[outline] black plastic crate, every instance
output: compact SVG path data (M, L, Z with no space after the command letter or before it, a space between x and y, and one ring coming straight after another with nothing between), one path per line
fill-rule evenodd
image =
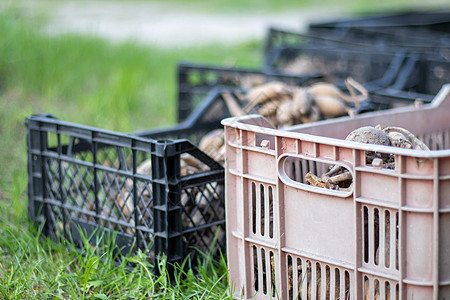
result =
M419 93L420 89L415 92L409 92L401 91L394 88L405 87L409 77L411 77L412 68L408 68L418 62L417 61L407 59L408 57L402 54L397 54L392 57L391 64L386 67L385 75L378 79L363 84L369 93L369 99L362 102L360 107L357 109L357 113L362 113L370 111L387 109L399 106L410 105L416 100L420 100L427 103L433 99L434 95L426 95ZM221 126L220 121L224 118L233 116L224 97L225 94L234 99L234 103L240 103L242 109L246 104L240 101L247 91L239 87L223 86L217 86L211 89L203 100L191 114L181 125L186 128L218 128ZM314 78L302 86L307 86L323 79ZM344 91L347 91L343 81L336 85Z
M43 233L56 241L63 239L73 239L74 243L81 248L82 242L79 229L88 235L94 232L117 233L116 245L123 253L143 251L153 263L158 255L165 254L168 263L180 262L187 256L194 258L198 250L209 251L216 256L225 245L224 178L224 168L197 148L190 140L199 140L209 129L192 129L180 127L164 130L143 132L135 134L123 134L61 121L47 116L32 116L26 119L28 160L28 209L30 220L43 224ZM189 174L183 174L180 165L183 156L193 157L207 166L205 170ZM151 161L151 176L139 166L143 161ZM183 137L191 139L169 139ZM214 238L218 242L213 245Z
M343 80L338 78L352 77L363 84L370 93L372 103L385 103L395 97L397 104L409 104L417 99L427 102L432 100L443 84L450 82L450 62L437 58L424 58L420 55L400 53L391 56L387 54L381 55L376 54L370 55L357 51L338 49L310 49L286 48L281 50L275 60L276 64L286 64L303 55L312 60L319 59L319 63L330 69L332 74L324 74L327 81L335 83L339 88L344 88ZM278 72L286 72L282 67ZM379 75L380 79L374 79ZM333 64L337 68L332 68Z
M357 81L364 84L369 91L387 87L395 81L407 55L401 51L385 51L387 52L374 51L369 47L350 44L343 42L337 42L324 38L307 36L292 32L271 28L267 36L266 41L264 65L263 70L272 73L298 75L307 75L311 72L317 72L322 73L326 81L335 83L342 87L344 78L351 77Z
M450 45L450 34L446 33L433 31L420 28L396 28L394 31L392 28L384 27L338 27L333 30L315 29L310 29L309 34L318 36L332 40L356 44L360 46L366 46L381 52L386 51L391 51L404 50L413 53L425 53L441 55L444 57L448 54L448 49Z
M291 47L278 49L267 57L264 68L268 71L289 74L302 74L319 71L323 73L325 81L332 82L342 80L348 77L353 77L356 81L364 83L380 79L387 74L388 69L394 64L399 65L401 59L392 54L382 54L356 50L357 49L329 48L319 48L306 46L304 47ZM393 81L388 81L383 84L389 84Z
M338 43L335 48L327 47L334 42L326 37L318 37L314 45L310 46L310 40L315 39L298 33L271 28L267 37L265 70L273 72L290 72L286 67L297 59L303 57L318 65L323 67L322 73L330 72L326 76L331 77L330 81L334 80L330 74L336 77L345 77L349 75L363 83L369 91L373 92L372 101L376 103L380 101L385 102L392 96L405 104L419 98L425 101L431 101L443 84L450 82L450 52L448 47L440 49L439 53L429 52L412 51L392 48L386 52L379 52L379 50L369 51L363 46L354 46L350 48L343 42ZM325 41L320 47L318 41ZM380 76L385 73L379 80L374 79Z
M407 102L412 99L419 99L429 103L439 91L443 85L450 82L450 61L446 61L439 57L432 57L425 55L412 54L406 59L398 76L393 84L388 87L376 91L375 94L381 97L386 96L394 96Z
M320 77L320 74L316 73L300 76L296 76L285 74L274 74L260 70L230 67L225 67L206 65L202 65L187 63L180 63L178 66L178 122L180 123L186 120L196 108L200 106L211 91L216 88L230 87L231 88L239 88L245 90L257 85L276 80L298 85L304 84ZM228 117L228 115L224 115L224 117Z
M305 33L273 27L269 27L267 33L265 40L264 51L265 60L264 62L265 66L264 71L271 71L270 65L277 56L279 56L280 51L284 51L286 49L316 49L320 50L325 49L334 49L353 50L369 52L373 51L373 45L369 45L357 40L355 41L338 38L334 38L333 36L316 34Z
M216 113L220 110L221 116L232 116L224 98L224 93L239 103L242 92L241 90L224 87L220 87L214 89L209 93L200 107L198 107L184 123L187 126L198 127L198 124L208 124L211 126L221 126L220 123L221 117ZM360 114L373 111L384 110L402 106L415 104L416 101L427 103L431 102L434 97L433 95L422 94L417 92L406 92L391 88L384 88L386 89L369 91L368 99L361 102L358 108L355 108L356 113ZM257 113L257 111L251 111L248 113Z
M407 27L394 30L384 27L337 27L332 30L320 28L311 28L305 33L298 31L287 30L274 27L270 27L266 36L264 52L266 56L273 52L283 48L299 48L303 47L356 49L360 51L367 51L373 53L396 53L402 51L422 53L439 54L449 47L450 43L450 34L442 33L419 28L411 28Z
M342 49L342 51L365 52L372 56L396 53L412 53L433 55L444 61L450 60L450 34L439 33L424 29L406 28L394 30L383 27L379 28L351 27L339 27L333 30L314 29L306 34L294 31L290 31L274 28L269 28L266 38L265 45L265 65L269 66L280 53L289 49L315 49L322 50L323 48Z
M405 12L384 14L364 15L342 19L330 22L318 23L309 24L309 34L331 39L367 45L379 50L390 49L403 49L409 52L422 53L427 53L441 55L443 58L448 57L448 49L450 45L450 11L411 11Z
M308 26L312 29L324 29L333 31L337 28L347 28L351 27L368 28L386 28L392 31L399 29L401 30L405 28L414 29L423 29L450 33L450 11L430 11L420 10L415 11L410 11L385 13L381 13L375 14L373 13L346 18L341 18L333 21L313 23Z
M264 50L265 56L270 55L271 51L276 51L283 48L296 47L302 47L306 46L318 48L342 48L357 47L361 50L365 49L369 50L374 47L358 41L348 41L334 38L330 35L323 35L312 33L304 33L297 31L289 30L273 27L269 27L267 33L265 40Z

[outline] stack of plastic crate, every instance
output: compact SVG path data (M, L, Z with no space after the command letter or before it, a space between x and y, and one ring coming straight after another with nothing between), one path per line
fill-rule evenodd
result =
M440 83L447 80L448 68L440 62L435 69L426 68L442 81L429 80L425 90L417 89L417 78L424 75L415 67L422 64L422 55L383 46L373 50L372 45L343 39L336 41L334 29L321 37L312 29L308 35L273 29L269 33L265 53L265 62L262 70L258 70L180 63L178 67L178 124L170 128L145 130L127 134L70 123L44 115L28 117L26 121L27 129L29 215L32 220L43 224L43 232L57 241L62 238L71 239L82 249L85 235L112 233L116 235L116 251L133 254L142 251L152 261L164 253L169 263L179 263L187 257L194 258L198 250L217 256L226 245L225 223L245 225L246 219L235 220L225 214L225 172L223 166L196 147L201 138L209 131L222 127L221 120L232 115L223 95L224 91L237 99L239 93L244 93L252 87L271 81L281 81L292 85L307 86L318 81L329 81L344 89L343 80L350 76L363 84L370 94L366 111L392 108L417 99L420 91L422 100L431 101ZM246 297L252 294L249 290L270 290L268 270L287 267L282 264L280 248L262 249L260 244L247 245L243 240L238 248L247 254L238 260L259 268L256 281L244 274L243 265L237 266L234 258L229 258L232 283L240 276L245 276L246 280L237 279L236 283L246 285ZM283 235L268 209L279 199L275 191L278 181L266 186L257 184L257 177L253 185L242 187L243 191L254 191L250 202L259 204L238 213L247 214L253 209L253 233L275 239L275 235ZM300 56L311 58L325 66L306 73L286 72L282 68ZM269 165L264 155L274 150L276 138L268 138L268 142L251 156L267 167L276 161L272 157ZM186 175L182 171L182 160L185 156L202 162L206 169ZM228 145L228 168L234 164L244 164L245 158L234 160L233 156L244 149ZM339 275L330 275L342 288L351 269L348 263ZM249 142L258 135L245 132L238 139ZM254 221L264 215L266 220L261 229ZM341 157L338 150L333 150L337 161ZM229 141L231 132L239 133L228 128L227 134ZM278 272L276 281L286 275ZM298 266L291 257L290 266ZM256 138L254 147L263 141ZM420 47L421 38L414 40ZM227 202L234 200L227 195ZM240 181L251 179L244 176ZM233 178L227 185L235 183ZM286 284L286 277L280 284Z
M450 81L449 71L450 67L449 36L450 12L410 12L405 13L364 16L324 23L310 24L308 32L304 33L271 28L268 33L266 41L264 69L271 72L298 74L317 69L332 73L340 69L350 69L349 75L366 82L367 78L361 77L361 70L372 68L372 74L377 74L382 67L390 57L397 55L397 69L391 69L383 81L367 87L374 92L371 99L374 103L388 104L393 96L400 102L407 103L418 98L430 102L444 84Z
M409 14L369 17L312 25L307 35L273 28L268 33L264 70L271 73L298 75L319 69L327 79L339 83L346 76L352 76L363 82L370 92L371 101L385 108L400 106L392 109L278 129L261 116L255 115L225 119L226 162L225 177L228 264L230 282L236 299L445 299L450 297L449 223L450 153L450 84L447 38L450 21L450 14ZM429 147L428 151L358 143L346 140L348 134L358 128L377 125L406 128ZM351 183L348 189L334 190L312 185L307 179L310 173L318 177L337 167L351 175ZM381 157L390 157L394 163L393 168L384 166L381 159L368 163L367 156L376 153ZM384 76L361 72L368 69L377 72L384 65ZM300 66L297 70L290 65Z
M310 76L270 75L254 70L184 64L178 65L179 123L171 128L142 130L138 132L125 134L66 122L47 115L35 115L26 119L27 132L29 217L33 221L43 225L43 233L57 241L64 239L72 240L81 250L86 238L95 244L97 236L104 234L115 234L115 250L123 254L143 252L153 263L158 256L165 255L167 263L181 263L187 256L194 260L199 250L219 258L219 250L225 253L224 169L222 165L197 148L198 143L204 135L214 129L221 127L220 120L229 115L227 108L219 99L215 90L230 88L244 88L247 81L262 83L272 80L280 80L294 84L302 84L317 77ZM181 165L185 157L203 163L203 169L184 175Z

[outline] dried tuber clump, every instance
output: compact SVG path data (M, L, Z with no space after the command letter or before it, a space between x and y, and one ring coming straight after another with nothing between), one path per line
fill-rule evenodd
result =
M350 141L369 144L383 145L388 146L392 146L392 143L388 135L382 130L375 127L368 126L364 127L361 127L353 131L347 136L345 140ZM371 164L375 158L381 158L384 164L392 163L392 155L383 153L378 153L367 151L366 154L366 164Z
M390 146L408 149L429 150L427 146L410 132L404 128L398 127L388 127L384 128L379 125L374 127L370 126L361 127L349 133L345 140L354 142L379 145ZM352 176L350 171L341 166L335 165L327 172L319 176L315 175L310 172L306 174L305 178L308 183L313 186L336 190L340 190L347 191L351 189L352 181ZM366 165L371 165L375 159L381 160L383 168L390 169L395 169L395 164L394 155L389 153L379 153L371 151L366 151L365 158Z
M403 128L399 127L388 127L384 128L380 125L377 125L376 128L381 130L387 134L393 146L403 148L429 151L430 149L420 140L413 134L409 131Z
M363 86L349 77L345 82L350 94L346 94L334 85L329 83L316 83L310 86L299 87L280 82L270 82L251 88L244 95L238 96L238 101L228 92L223 92L222 97L228 109L232 116L240 116L251 113L257 113L265 117L277 127L282 127L305 123L313 122L324 119L347 115L354 115L360 102L368 98L368 92ZM359 91L359 95L356 94L355 90Z
M391 142L387 134L383 131L375 127L365 126L366 127L361 127L349 133L345 140L357 142L362 143L375 144L382 145L391 146Z
M334 190L347 191L351 188L352 181L352 177L350 173L344 168L341 167L332 173L328 172L319 177L309 172L306 174L305 178L311 185L315 186Z

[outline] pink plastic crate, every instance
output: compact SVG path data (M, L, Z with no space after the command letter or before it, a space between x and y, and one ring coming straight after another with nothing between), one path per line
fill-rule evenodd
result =
M230 283L234 288L236 298L253 299L430 299L450 299L450 85L445 85L431 104L381 111L349 118L348 117L292 127L287 130L276 130L264 118L255 115L222 120L226 133L226 200L227 246ZM345 137L355 128L378 125L403 127L412 132L430 147L431 151L414 150L345 141ZM338 191L308 185L303 178L308 171L320 175L337 163L351 171L353 182L350 191ZM392 154L395 160L395 169L390 169L366 164L366 151Z

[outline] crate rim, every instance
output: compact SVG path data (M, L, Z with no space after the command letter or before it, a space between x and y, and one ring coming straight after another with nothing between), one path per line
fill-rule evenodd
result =
M68 127L78 129L85 131L108 135L113 137L126 138L137 141L147 143L163 143L168 141L181 142L186 141L190 142L187 138L165 140L163 141L149 137L144 137L142 136L153 134L158 134L161 132L165 131L189 129L188 126L180 126L166 127L156 128L148 131L144 130L140 131L125 133L119 131L115 131L87 125L66 121L48 115L42 114L27 116L24 123L29 126L31 122L40 122L55 125L55 129L47 128L49 132L60 133L61 131L60 127Z
M153 135L162 135L166 133L189 131L194 131L202 128L196 127L196 123L183 123L174 126L157 128L152 130L145 130L128 133L124 133L80 124L61 120L49 114L38 114L30 116L25 119L25 124L28 130L36 129L39 130L44 126L46 131L58 134L64 134L64 128L68 129L72 135L89 141L95 141L102 144L102 135L111 138L126 139L127 143L121 143L132 149L137 149L152 153L152 144L161 150L170 145L181 145L180 153L190 153L211 168L211 170L201 172L197 174L192 174L180 177L183 182L188 182L197 178L202 178L205 176L214 176L223 172L225 168L208 155L204 153L194 144L187 138L168 139L160 140L150 137ZM77 134L73 133L73 129L84 130L83 134ZM49 124L55 127L48 127Z

